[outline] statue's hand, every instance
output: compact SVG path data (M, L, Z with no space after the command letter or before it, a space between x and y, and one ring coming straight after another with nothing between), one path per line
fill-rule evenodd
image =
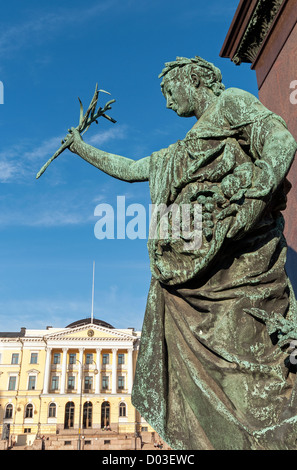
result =
M252 228L259 219L265 208L265 202L258 200L248 200L242 205L233 203L221 212L218 217L218 220L223 220L229 217L232 217L232 222L229 230L227 234L227 238L240 238Z
M240 231L242 227L242 223L241 222L240 217L238 217L240 208L239 207L236 203L231 203L228 207L221 211L221 213L217 216L217 220L223 220L232 217L233 221L229 230L227 234L227 238L231 238Z
M62 143L67 142L67 140L68 140L72 141L69 147L69 150L74 153L77 153L78 145L82 142L83 142L82 138L79 132L76 128L72 127L73 128L69 129L69 133L66 137Z

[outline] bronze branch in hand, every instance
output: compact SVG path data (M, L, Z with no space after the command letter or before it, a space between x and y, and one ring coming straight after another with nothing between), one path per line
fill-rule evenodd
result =
M83 106L81 101L78 97L80 104L80 118L78 126L75 129L82 135L87 131L92 123L95 122L98 124L98 118L102 116L115 124L116 121L105 113L111 109L111 105L116 101L114 99L107 102L103 108L99 107L97 111L96 110L97 105L100 92L111 94L103 90L98 90L98 86L96 83L95 93L85 114L84 115ZM68 131L69 133L63 141L62 139L62 144L58 150L55 153L46 163L36 175L37 180L45 171L52 161L58 157L61 153L73 143L73 138L72 131L70 128Z

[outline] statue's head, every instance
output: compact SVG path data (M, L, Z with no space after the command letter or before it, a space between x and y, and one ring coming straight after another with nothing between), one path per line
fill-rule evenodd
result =
M221 71L211 63L197 56L192 59L181 57L177 57L175 61L166 63L164 68L159 76L163 78L161 84L162 92L167 100L167 107L173 109L180 116L189 117L195 115L194 108L197 107L197 100L202 99L201 89L207 89L209 98L218 96L223 92L225 88L222 82L222 78ZM206 95L204 92L204 99Z

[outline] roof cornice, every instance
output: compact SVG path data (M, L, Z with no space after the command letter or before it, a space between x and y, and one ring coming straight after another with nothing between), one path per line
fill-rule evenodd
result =
M237 66L241 63L253 63L257 57L278 16L288 0L241 0L239 4L220 53L220 57L230 58Z

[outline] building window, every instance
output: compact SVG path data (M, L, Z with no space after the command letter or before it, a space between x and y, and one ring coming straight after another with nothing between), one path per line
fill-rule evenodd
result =
M125 381L125 377L123 376L119 376L118 379L118 389L124 389Z
M122 402L121 402L119 406L119 416L122 417L126 417L126 404Z
M108 402L103 402L101 406L101 428L104 428L109 427L110 423L110 403Z
M125 355L123 353L119 353L121 354L118 354L118 364L120 365L125 364Z
M103 364L109 364L109 354L107 353L105 354L103 354Z
M31 353L31 357L30 362L32 364L37 364L38 360L38 353Z
M68 390L74 390L75 388L75 377L73 376L69 376L68 378L68 382L67 386Z
M86 356L86 364L92 364L93 360L93 353L87 353Z
M35 390L36 384L36 376L29 376L28 383L28 390Z
M59 386L59 378L58 376L54 376L52 377L51 386L51 390L58 390Z
M11 419L13 414L13 406L12 404L8 404L6 407L5 412L5 419Z
M13 353L12 355L11 364L18 364L19 362L19 354L17 353Z
M9 379L8 390L16 390L16 376L10 376Z
M31 433L31 428L24 428L24 433Z
M61 354L59 353L54 353L53 360L53 364L60 364Z
M93 427L92 426L92 420L93 406L91 402L85 402L83 408L83 427L84 429Z
M69 355L69 364L76 364L76 353L72 353L70 354Z
M26 405L25 412L25 418L32 418L33 416L33 405L30 403Z
M85 376L84 381L84 390L87 391L91 391L93 382L93 377L89 376Z
M107 376L103 376L102 379L102 387L104 390L108 389L109 385L109 377Z
M65 429L73 428L74 424L74 416L75 406L73 402L68 402L65 407L65 411L64 426Z
M49 408L48 417L51 418L55 418L56 416L56 404L54 403L50 403Z

